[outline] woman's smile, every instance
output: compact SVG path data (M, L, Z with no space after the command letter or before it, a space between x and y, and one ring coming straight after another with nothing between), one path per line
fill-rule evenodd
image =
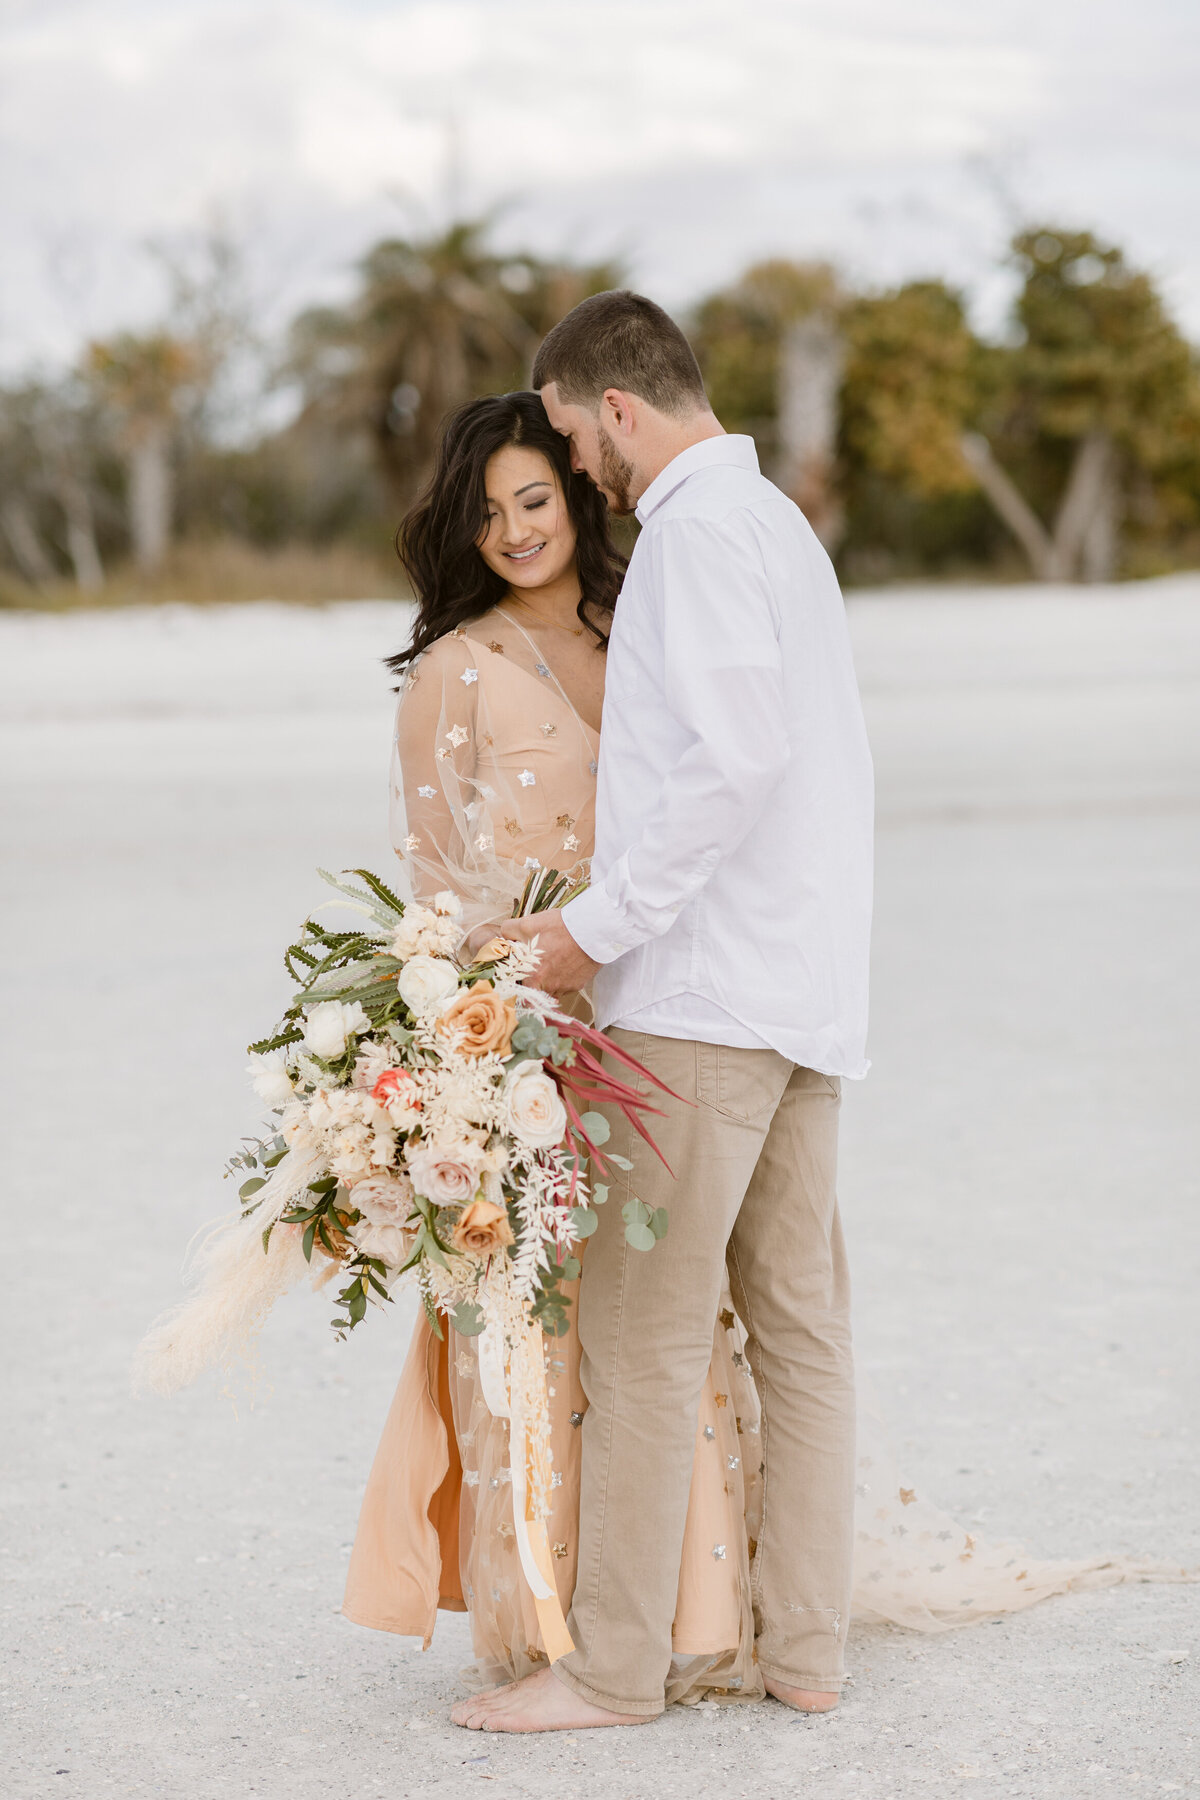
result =
M545 547L545 540L525 550L502 552L510 561L526 562L537 556Z

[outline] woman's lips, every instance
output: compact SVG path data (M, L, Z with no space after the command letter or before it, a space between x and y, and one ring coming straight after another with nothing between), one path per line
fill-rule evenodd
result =
M545 544L541 543L526 551L516 552L503 552L507 559L524 563L533 559L544 549Z

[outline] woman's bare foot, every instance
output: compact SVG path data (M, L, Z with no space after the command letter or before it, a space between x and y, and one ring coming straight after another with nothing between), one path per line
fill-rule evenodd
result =
M840 1696L835 1692L805 1689L784 1684L769 1677L763 1677L767 1693L786 1705L806 1714L821 1714L836 1710Z
M452 1722L467 1729L516 1733L649 1724L650 1718L612 1713L577 1696L548 1669L533 1674L519 1681L461 1701L451 1709Z

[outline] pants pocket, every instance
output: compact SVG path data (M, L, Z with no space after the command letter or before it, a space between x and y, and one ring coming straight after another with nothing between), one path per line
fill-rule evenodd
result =
M698 1101L725 1117L740 1123L755 1123L769 1120L778 1105L791 1073L792 1065L776 1051L696 1043Z

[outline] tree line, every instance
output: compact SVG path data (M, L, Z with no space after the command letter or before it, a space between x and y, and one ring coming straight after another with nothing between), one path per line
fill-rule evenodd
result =
M941 574L1023 574L1039 580L1090 581L1163 570L1200 559L1200 364L1150 275L1093 234L1042 224L1018 232L1009 248L1015 295L1004 333L988 339L973 329L962 294L936 278L863 293L826 264L767 260L698 302L684 319L721 421L756 438L764 469L801 504L849 581ZM495 249L486 221L463 221L423 238L386 238L364 254L348 301L302 311L277 346L262 343L242 293L236 248L218 234L190 264L169 264L170 303L160 327L89 342L64 376L11 381L0 388L0 596L21 603L66 581L98 594L113 567L130 562L150 579L167 564L173 543L235 539L264 548L352 543L383 557L399 516L426 478L443 415L464 399L523 385L539 338L577 299L623 281L616 264L581 264ZM286 424L264 426L272 394L287 408Z

